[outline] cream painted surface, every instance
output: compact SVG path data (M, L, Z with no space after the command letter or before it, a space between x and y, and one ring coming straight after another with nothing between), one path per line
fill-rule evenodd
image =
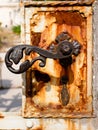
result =
M0 129L20 129L27 130L27 128L31 128L29 129L34 130L40 129L43 130L98 130L97 128L95 129L93 125L92 126L92 122L91 119L59 119L61 118L55 119L51 118L35 119L31 118L33 119L25 119L19 116L7 116L3 119L0 119Z

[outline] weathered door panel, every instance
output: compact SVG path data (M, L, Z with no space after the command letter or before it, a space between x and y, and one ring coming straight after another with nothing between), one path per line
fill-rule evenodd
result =
M72 64L67 67L63 67L59 64L58 60L48 59L47 58L46 66L42 68L43 67L39 67L39 62L34 63L34 65L27 71L26 76L26 95L24 103L23 112L23 116L26 117L85 117L92 116L92 91L91 93L92 87L92 69L91 71L92 65L92 14L92 7L87 7L73 6L69 7L65 6L67 7L47 7L37 8L39 7L34 8L30 7L25 8L25 21L24 21L26 33L25 32L26 40L26 44L29 44L41 47L42 48L47 49L53 44L55 44L55 39L59 34L63 32L67 32L70 36L72 40L76 40L81 44L81 48L80 53L78 56L73 56L72 59ZM63 75L67 75L68 81L66 85L62 85L60 84L60 80ZM34 53L29 57L25 57L31 59L33 58L38 54ZM69 98L68 103L64 106L64 99L66 99ZM68 94L65 92L68 91ZM65 90L64 86L66 86ZM69 97L68 96L69 93Z

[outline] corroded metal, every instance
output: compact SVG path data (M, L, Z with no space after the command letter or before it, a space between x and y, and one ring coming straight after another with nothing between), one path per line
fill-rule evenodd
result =
M18 74L22 73L29 69L37 60L40 60L41 61L39 65L40 67L44 67L46 63L46 58L59 59L61 59L61 62L63 62L63 60L67 59L73 55L78 55L80 51L80 44L76 41L72 41L71 43L68 39L68 37L70 37L66 32L62 32L59 36L57 36L56 40L58 44L56 45L51 49L51 46L49 50L45 50L36 46L26 45L19 45L11 48L7 53L5 57L5 62L8 69L12 72ZM18 64L23 57L24 52L26 54L24 55L29 55L33 52L35 52L39 54L39 56L34 59L31 60L33 61L26 60L22 63L20 65L19 69L17 69L13 68L13 64Z
M61 91L61 101L64 106L68 104L70 98L68 90L66 85L68 81L68 77L66 76L62 76L64 77L61 77L62 90Z
M88 74L86 73L91 72L88 69L88 64L90 69L90 65L87 61L88 58L90 60L91 57L87 57L88 53L87 46L91 45L93 44L89 44L89 38L91 38L92 37L86 34L89 34L89 29L87 33L87 25L89 25L90 19L89 21L90 8L84 8L80 7L76 6L78 7L70 7L46 8L48 7L40 8L34 8L34 10L30 8L26 10L25 19L26 23L24 23L24 25L26 24L25 32L24 33L24 37L26 34L26 39L23 38L23 43L30 43L31 45L35 45L41 48L43 48L49 51L49 52L56 53L56 47L61 43L66 40L68 42L75 45L76 44L75 40L76 40L80 43L82 47L79 55L72 54L70 57L61 59L57 59L55 60L47 58L45 67L39 67L39 62L37 62L28 70L26 74L27 76L25 80L26 80L26 101L24 102L23 115L25 117L75 117L75 113L77 117L81 116L79 117L87 116L87 114L93 112L91 111L93 110L88 108L89 104L91 107L91 100L88 104L88 100L90 100L89 96L88 98L88 90L89 88L87 82L87 78ZM31 56L27 58L31 60L37 56L37 54L31 54ZM45 81L41 78L39 77L44 77L46 74L49 80ZM29 97L28 90L28 86L32 87L30 91L32 95L30 96ZM68 78L66 82L65 81L64 76ZM45 23L43 25L43 27L41 23ZM37 72L33 71L37 69ZM28 75L31 75L30 79ZM89 46L89 52L90 50L91 46L90 48ZM83 115L82 112L86 114ZM91 82L88 79L89 83ZM68 36L66 32L68 32ZM38 75L41 74L41 76ZM29 85L28 83L29 80ZM31 73L32 70L32 74Z
M58 0L56 2L55 0L53 1L46 0L46 1L43 0L39 1L33 0L35 1L30 0L29 2L27 1L24 2L24 6L28 7L32 6L37 7L35 6L39 7L38 6L40 7L45 6L46 7L47 6L51 7L51 6L55 7L56 6L60 6L71 5L69 6L76 5L89 5L93 4L95 0L62 0L62 2Z

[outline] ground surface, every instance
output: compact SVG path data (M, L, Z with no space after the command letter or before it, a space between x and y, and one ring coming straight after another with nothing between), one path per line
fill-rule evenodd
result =
M22 89L20 88L8 88L10 89L7 88L5 89L0 89L0 111L5 112L16 112L21 111L22 101Z

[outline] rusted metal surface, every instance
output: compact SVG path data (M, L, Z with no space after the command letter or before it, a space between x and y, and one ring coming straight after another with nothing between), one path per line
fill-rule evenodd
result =
M69 33L73 39L78 40L82 47L80 54L77 57L73 56L72 59L73 63L69 67L65 68L59 64L58 60L48 59L46 61L46 66L42 68L38 66L39 62L34 63L34 64L29 71L28 70L26 75L32 75L31 76L30 78L26 77L26 87L27 87L26 91L31 90L31 94L25 97L23 111L23 116L26 117L80 117L78 118L84 117L88 117L92 116L93 111L92 108L92 95L91 91L92 87L92 80L89 81L89 75L92 75L91 69L92 65L92 34L89 33L89 31L92 32L92 23L91 25L92 19L92 7L84 7L75 6L71 7L62 7L52 8L54 7L46 8L48 7L36 8L26 7L24 16L25 18L24 22L25 26L26 33L25 34L26 39L25 40L26 44L29 44L38 46L44 49L48 49L48 48L53 42L58 34L65 31ZM67 82L66 87L70 96L70 99L67 105L62 105L61 98L65 97L64 101L65 99L66 101L66 96L64 97L64 92L66 93L64 86L60 84L60 80L63 75L67 75L68 79L68 84ZM36 54L31 54L31 56L29 57L25 57L31 59L33 58L38 54L34 53ZM45 80L45 78L41 78L44 74L50 80ZM62 92L62 87L65 90ZM32 82L30 81L32 76L32 78ZM63 96L59 95L62 93ZM29 73L30 70L30 74ZM30 85L30 89L29 88Z
M52 7L50 6L56 7L54 6L58 6L61 7L59 6L71 5L69 6L76 5L90 5L96 0L70 0L72 1L68 0L60 1L59 0L55 1L47 1L49 0L45 1L34 1L32 0L28 1L28 0L24 2L24 6L27 7L33 6L34 7L38 7L42 6L40 7L45 6L43 7L47 6ZM22 4L22 3L21 2L21 4Z

